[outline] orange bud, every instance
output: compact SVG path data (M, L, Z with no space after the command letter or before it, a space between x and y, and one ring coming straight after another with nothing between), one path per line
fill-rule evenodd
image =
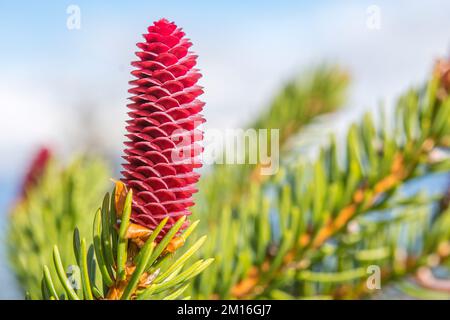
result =
M143 226L134 223L130 223L125 236L128 239L134 239L138 238L142 240L146 240L151 234L153 232L149 229Z
M171 240L166 248L166 251L170 253L172 253L176 251L176 250L184 245L185 241L185 239L181 236L179 237L175 237Z
M120 181L115 181L115 196L114 194L115 203L116 213L118 217L121 217L122 213L123 213L124 205L127 193L126 187L124 183Z
M253 266L249 271L247 277L242 280L234 286L231 290L232 297L233 296L237 298L241 298L244 297L251 292L258 283L259 279L259 273L257 268Z

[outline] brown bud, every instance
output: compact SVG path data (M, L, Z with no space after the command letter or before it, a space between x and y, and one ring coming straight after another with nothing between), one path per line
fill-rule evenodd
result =
M449 95L450 91L450 59L439 59L436 63L434 69L434 74L440 81L440 86L438 94L439 98L442 99L446 98Z

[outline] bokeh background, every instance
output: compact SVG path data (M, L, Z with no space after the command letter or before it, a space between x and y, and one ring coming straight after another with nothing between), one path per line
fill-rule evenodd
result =
M450 46L450 2L446 1L261 1L169 1L121 1L74 1L0 1L0 8L0 229L4 231L8 210L18 191L20 182L30 158L40 145L49 145L63 158L78 152L92 150L108 158L113 167L118 168L123 138L128 84L135 46L150 23L162 17L175 21L188 33L199 56L199 66L204 76L200 83L206 88L204 98L207 103L204 113L208 120L207 127L223 129L237 127L249 122L267 105L273 95L286 81L306 68L324 62L337 63L350 71L352 79L351 93L347 105L333 125L337 131L363 112L382 103L389 105L402 90L425 79L435 58L448 54ZM21 298L6 262L2 236L0 250L0 298ZM80 9L81 29L68 29L66 23L69 16L66 10L72 4ZM371 28L368 20L372 6L380 10L380 28Z

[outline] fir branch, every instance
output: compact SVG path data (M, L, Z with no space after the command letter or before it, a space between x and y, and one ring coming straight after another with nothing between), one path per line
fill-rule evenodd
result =
M449 113L449 101L440 102L435 99L435 91L438 87L436 81L432 81L428 88L428 97L424 99L424 103L421 107L418 103L420 99L419 95L412 93L400 100L397 112L401 118L403 128L394 128L394 131L404 129L403 134L411 138L405 143L397 146L397 150L393 154L389 169L386 174L373 181L364 177L363 172L373 172L374 168L365 168L360 154L357 139L352 141L352 130L350 130L347 143L349 150L347 156L348 168L352 173L357 166L360 172L355 190L349 198L350 202L346 204L340 209L335 209L337 213L322 221L322 227L314 226L312 232L308 231L300 236L303 247L297 256L295 251L286 257L286 268L292 267L291 259L301 262L294 265L301 270L308 264L302 259L307 259L311 252L317 250L329 239L344 231L350 221L361 215L371 211L377 200L384 196L386 202L398 186L405 183L414 177L417 168L428 156L434 146L439 144L441 137L433 132L415 138L408 131L408 125L412 126L409 112L428 113L432 115L443 111L443 115ZM444 121L440 128L435 128L439 133L447 130ZM369 141L365 141L361 137L359 144L367 145ZM261 286L266 287L270 285L270 278ZM430 121L441 121L441 118L435 118L431 117ZM403 99L411 99L407 105ZM285 268L280 268L281 273L286 272ZM251 291L246 297L252 297ZM350 178L346 181L354 182ZM352 159L354 165L352 169ZM390 141L384 141L385 144ZM366 154L367 158L371 156Z
M213 271L202 274L197 288L202 291L202 297L209 292L214 297L254 298L268 295L270 291L283 286L290 286L298 282L295 275L320 261L329 240L337 240L346 233L350 222L370 213L376 208L391 201L399 187L419 176L425 175L435 169L429 163L429 157L434 149L444 144L449 134L448 116L450 112L450 100L438 98L436 93L439 87L439 80L435 78L429 84L426 90L412 90L399 101L396 111L397 119L390 131L385 122L376 126L368 114L361 125L351 126L346 141L347 146L344 167L339 163L336 144L333 139L330 145L322 151L318 160L313 165L301 165L295 168L282 168L283 172L276 178L262 185L262 189L255 185L250 186L248 194L239 205L231 209L236 214L228 215L222 214L224 220L221 224L225 229L213 229L212 233L220 233L232 248L225 249L228 254L218 257L219 268L213 272L223 278L220 286L211 280ZM275 190L275 197L266 197L266 190ZM225 250L217 247L209 249L209 253ZM227 225L231 225L237 234L230 234ZM231 252L240 252L236 256Z
M31 298L37 298L41 293L41 286L42 264L51 265L53 244L57 244L61 251L61 259L70 264L75 264L71 251L71 239L73 230L77 225L83 235L89 231L90 224L85 215L93 211L98 204L98 200L106 190L109 173L109 169L104 162L99 159L85 158L77 158L65 167L53 157L43 171L41 179L32 187L27 189L26 195L14 207L10 216L7 247L9 260L23 292L28 291ZM57 282L54 287L59 290L61 288Z
M72 275L68 278L57 245L53 250L54 266L57 276L55 277L47 266L44 266L42 282L42 299L65 299L78 300L83 298L91 300L96 299L122 300L137 299L157 299L162 297L170 299L177 297L185 291L190 280L199 274L211 264L213 259L204 260L200 259L188 266L187 262L202 245L206 241L204 236L176 260L172 261L175 254L199 223L195 223L178 237L177 234L185 221L185 217L180 218L158 243L156 239L167 222L168 218L164 219L155 229L144 233L136 233L130 226L130 219L132 190L125 193L120 192L125 188L121 182L117 182L115 190L109 200L104 200L102 207L98 210L94 221L93 234L95 251L95 255L88 255L85 237L80 240L78 230L74 231L73 246L77 264L81 274L81 285ZM112 255L113 261L109 262L105 257L105 252L112 242L116 243L117 255ZM101 275L97 281L89 275L89 268L93 265L97 265L101 271ZM112 210L117 211L120 222L109 219ZM119 230L117 238L111 238L111 232L114 228ZM59 279L59 284L64 290L58 290L52 279ZM181 245L178 239L183 239ZM109 198L108 193L105 198Z

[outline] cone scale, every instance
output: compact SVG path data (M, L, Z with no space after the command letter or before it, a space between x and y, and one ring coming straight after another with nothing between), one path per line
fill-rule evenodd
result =
M193 170L201 166L199 156L202 150L199 144L203 134L197 127L205 121L201 114L204 103L197 98L204 92L196 83L202 75L194 68L197 56L188 49L193 45L185 36L184 32L173 23L165 19L161 19L148 28L148 32L142 36L146 40L136 45L140 49L136 54L139 60L132 63L135 68L131 73L135 79L129 82L132 87L129 91L131 103L128 104L130 118L127 122L127 139L123 157L127 162L123 164L122 181L129 189L133 189L132 221L153 230L164 218L170 217L161 235L162 237L179 218L190 214L189 208L194 204L192 196L197 190L195 184L201 176Z

